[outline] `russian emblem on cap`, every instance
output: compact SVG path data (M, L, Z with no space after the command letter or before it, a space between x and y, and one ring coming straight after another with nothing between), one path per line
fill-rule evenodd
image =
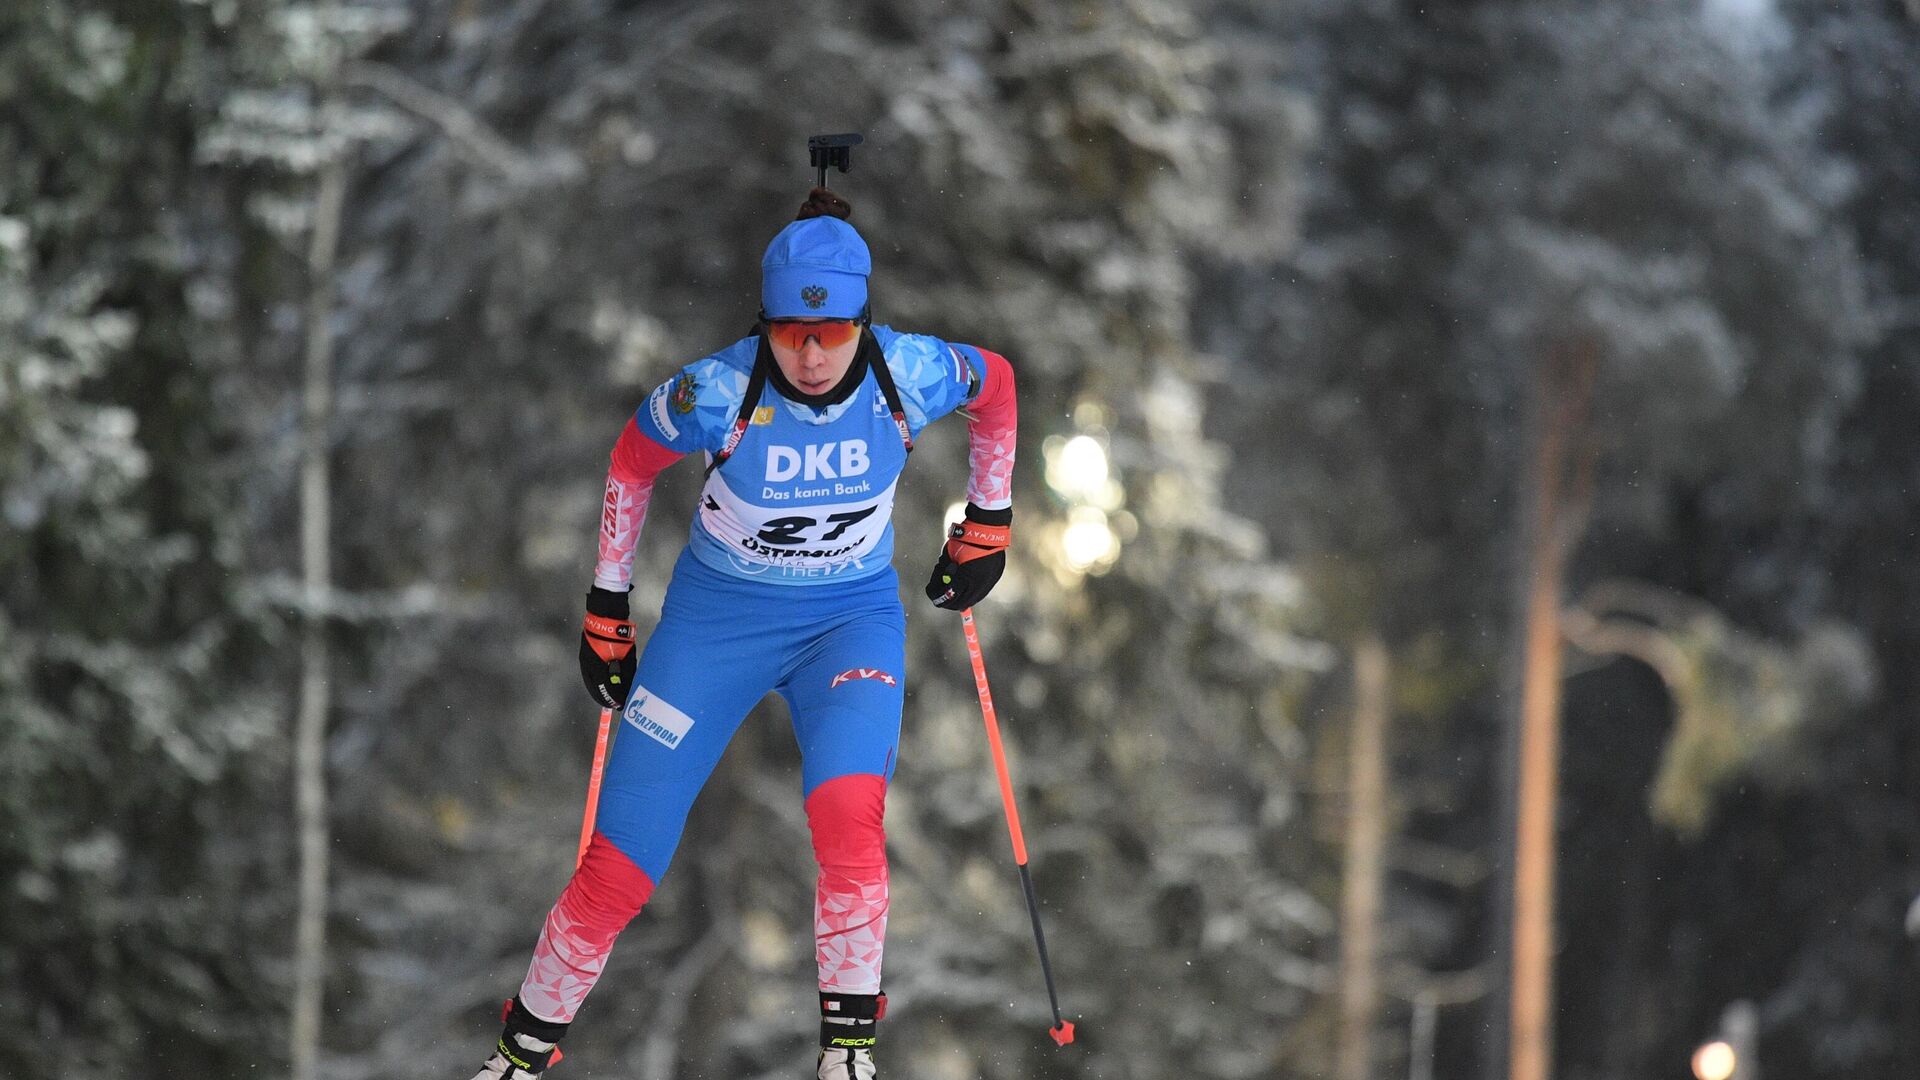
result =
M801 290L801 299L809 309L818 309L824 306L828 297L828 292L824 287L817 285L808 285Z

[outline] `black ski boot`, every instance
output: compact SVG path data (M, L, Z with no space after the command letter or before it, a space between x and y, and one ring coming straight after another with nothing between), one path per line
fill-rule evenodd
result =
M886 1013L885 994L865 995L820 992L822 1018L820 1055L817 1060L816 1080L876 1080L877 1075L873 1057L878 1022Z
M542 1075L549 1065L559 1061L562 1056L556 1045L568 1028L568 1024L543 1021L529 1014L517 996L507 1002L502 1014L504 1027L494 1052L473 1080L534 1080Z

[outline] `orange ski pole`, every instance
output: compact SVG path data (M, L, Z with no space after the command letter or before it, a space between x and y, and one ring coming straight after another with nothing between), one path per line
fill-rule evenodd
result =
M597 808L605 767L611 732L612 710L603 708L600 713L598 731L576 861L576 868L583 860L591 839L597 814Z
M1048 1033L1058 1045L1065 1046L1074 1040L1074 1025L1062 1018L1042 930L1037 900L1028 865L1028 857L1002 740L991 696L983 658L972 613L970 608L961 611L962 625L986 729L997 774L1014 853L1031 919L1043 973L1055 1023Z

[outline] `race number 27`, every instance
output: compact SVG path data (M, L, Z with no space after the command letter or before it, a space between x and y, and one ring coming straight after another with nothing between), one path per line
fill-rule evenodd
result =
M877 507L869 506L860 509L830 514L823 519L797 515L779 517L767 520L756 536L763 543L775 545L795 545L818 542L828 542L839 538L847 529L876 512ZM807 531L822 526L833 526L820 536L810 536Z

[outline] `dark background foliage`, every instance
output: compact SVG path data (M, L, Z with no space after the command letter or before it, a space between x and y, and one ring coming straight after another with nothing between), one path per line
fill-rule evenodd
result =
M323 1076L470 1075L570 861L594 718L571 667L607 448L648 387L747 330L762 247L806 191L805 134L860 129L868 139L840 188L874 249L880 321L997 348L1020 370L1019 545L980 623L1012 747L1057 976L1083 1041L1056 1051L956 625L916 597L965 467L958 420L927 433L897 513L912 674L902 762L890 800L889 1073L929 1077L1312 1077L1333 1072L1351 655L1383 641L1394 672L1377 1073L1492 1074L1484 1034L1497 1012L1503 731L1510 720L1529 394L1556 355L1595 357L1587 498L1571 551L1568 605L1620 581L1685 599L1680 641L1700 680L1678 688L1637 660L1570 650L1564 714L1556 1064L1564 1078L1673 1077L1734 1002L1753 1003L1767 1076L1904 1078L1920 1067L1914 928L1920 753L1909 714L1920 642L1920 474L1920 27L1900 2L1576 3L1208 0L726 3L506 0L349 4L95 0L0 10L0 1014L11 1021L10 1077L244 1076L284 1070L296 876L290 734L300 670L300 378L317 178L329 160L346 170L332 329L329 848L332 852ZM814 1029L806 917L813 880L786 717L771 701L747 725L697 808L672 876L623 942L568 1045L567 1071L629 1076L800 1076ZM643 536L634 597L645 630L685 531L696 478L668 473ZM1101 449L1110 482L1078 485L1064 468L1076 436ZM1075 557L1068 530L1112 540L1106 555Z

